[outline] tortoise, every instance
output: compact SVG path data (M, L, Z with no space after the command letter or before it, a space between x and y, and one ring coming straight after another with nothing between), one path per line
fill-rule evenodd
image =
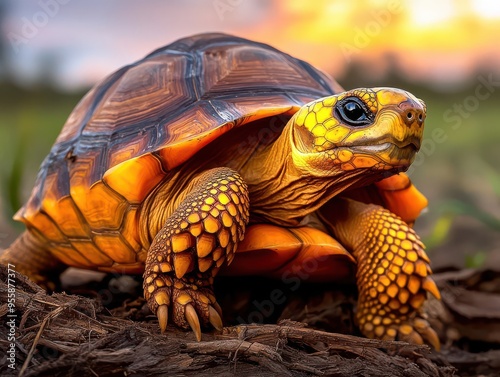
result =
M50 152L42 164L29 200L14 216L28 228L0 257L3 264L10 263L37 283L53 290L59 273L69 266L108 272L143 275L144 296L163 333L170 318L179 328L192 329L198 341L207 325L222 330L222 311L212 290L216 274L305 278L303 269L307 267L309 281L326 282L356 279L359 295L356 318L362 333L367 337L430 344L439 348L439 339L427 321L423 306L429 292L439 298L423 245L411 226L428 202L404 174L420 147L427 108L423 102L404 90L393 88L361 88L345 91L336 81L307 63L267 45L224 34L210 33L183 38L110 75L86 94L69 117Z

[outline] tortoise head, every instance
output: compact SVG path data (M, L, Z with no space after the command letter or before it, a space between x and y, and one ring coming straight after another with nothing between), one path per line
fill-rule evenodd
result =
M292 119L292 154L295 165L300 169L317 176L329 176L343 172L364 169L383 172L388 171L394 172L407 170L420 147L426 114L425 103L404 90L389 88L361 88L317 100L303 106Z

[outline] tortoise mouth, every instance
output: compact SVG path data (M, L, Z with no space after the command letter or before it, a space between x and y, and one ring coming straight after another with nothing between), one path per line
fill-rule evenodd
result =
M372 145L374 144L368 145L355 145L351 146L351 148L359 152L376 153L382 152L387 150L388 149L392 146L394 146L395 145L389 142L384 142L386 143Z
M415 135L412 135L407 137L401 141L394 138L385 136L371 141L367 143L354 144L345 146L356 150L362 152L374 153L386 151L391 147L403 150L407 148L414 151L415 153L419 151L421 144L421 138Z
M419 143L418 145L412 141L400 142L394 141L385 141L381 143L366 145L353 145L348 147L356 154L374 155L392 167L400 167L404 169L409 167L419 149Z
M404 142L394 141L387 141L380 143L367 145L365 144L358 145L354 145L348 146L352 149L358 152L372 153L377 153L389 151L390 149L410 152L417 153L420 148L420 142L416 142L412 140Z
M418 151L418 147L411 143L405 146L401 147L394 144L392 144L392 151L390 148L388 151L388 155L391 161L397 161L396 166L401 164L406 165L410 165L413 159Z

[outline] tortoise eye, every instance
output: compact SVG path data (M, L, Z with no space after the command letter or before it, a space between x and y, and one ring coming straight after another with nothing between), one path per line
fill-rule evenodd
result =
M359 99L355 97L351 97L345 99L338 104L337 108L340 119L345 123L352 126L362 126L370 124L372 120L373 115Z

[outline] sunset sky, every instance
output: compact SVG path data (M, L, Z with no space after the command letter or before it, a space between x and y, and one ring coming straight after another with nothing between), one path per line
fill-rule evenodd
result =
M29 84L48 71L60 87L67 89L78 89L92 84L119 67L138 59L156 48L188 35L208 31L221 31L265 42L312 63L336 77L341 76L350 62L364 62L374 74L384 74L391 59L408 78L444 86L451 83L463 82L480 69L491 72L500 70L500 2L484 0L381 0L345 1L323 0L310 1L296 0L283 1L247 0L176 0L172 1L92 0L37 0L25 1L7 0L1 27L11 72L18 81Z

